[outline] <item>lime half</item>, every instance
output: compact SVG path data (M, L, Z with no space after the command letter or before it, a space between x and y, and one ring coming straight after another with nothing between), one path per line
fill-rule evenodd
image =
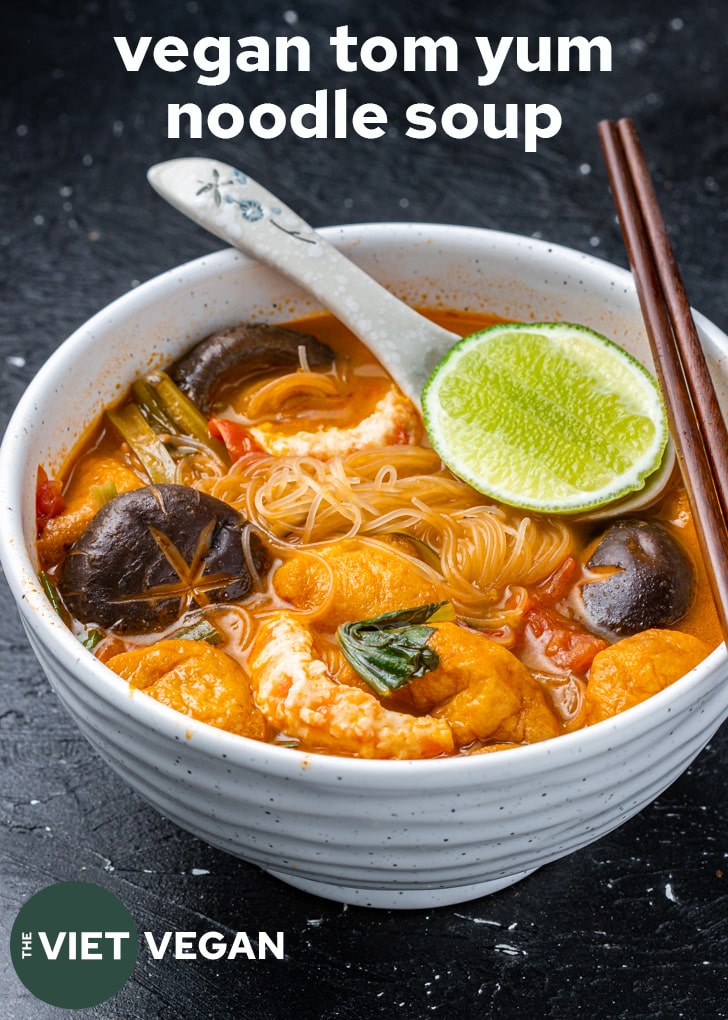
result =
M550 513L573 513L594 509L644 487L645 479L659 467L668 439L666 412L656 380L635 358L611 341L585 327L566 323L507 324L499 324L458 341L436 368L424 388L422 400L425 424L432 445L452 472L486 495L513 506Z

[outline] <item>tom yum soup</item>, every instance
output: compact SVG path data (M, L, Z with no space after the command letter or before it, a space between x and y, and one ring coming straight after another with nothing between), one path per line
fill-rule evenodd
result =
M489 752L553 738L612 716L669 685L704 658L720 641L719 626L701 565L684 490L676 477L649 511L599 522L580 515L536 512L497 502L452 473L425 434L421 415L368 353L334 318L323 315L281 326L235 325L200 342L166 371L140 376L122 401L108 408L78 446L58 480L39 469L37 547L45 590L81 642L134 688L189 716L237 734L310 751L368 758L425 758ZM461 336L492 326L494 320L454 313L432 315Z

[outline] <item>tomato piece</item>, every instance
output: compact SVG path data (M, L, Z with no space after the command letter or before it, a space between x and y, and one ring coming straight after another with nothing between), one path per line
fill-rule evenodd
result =
M41 536L49 520L62 514L67 509L62 493L62 483L55 479L49 479L44 468L39 466L37 472L36 497L36 515L37 535Z
M568 555L564 559L547 578L536 587L535 594L538 602L542 604L553 605L566 596L576 580L579 569L578 561L572 556Z
M566 619L544 606L534 602L526 611L523 618L525 640L534 647L557 667L582 676L587 673L596 654L607 646L607 642L585 630L575 622Z
M225 419L212 418L208 422L208 430L211 437L223 441L233 462L250 453L257 453L264 454L265 452L255 440L247 429L239 423Z

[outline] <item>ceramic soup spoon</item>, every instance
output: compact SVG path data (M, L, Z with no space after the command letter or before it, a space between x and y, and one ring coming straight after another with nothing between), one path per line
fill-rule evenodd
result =
M242 172L211 159L191 157L174 160L151 167L147 178L158 193L184 214L226 242L283 273L309 293L366 344L404 392L419 408L420 394L432 370L459 336L434 324L395 297L321 237L305 221L271 193Z
M188 157L157 164L147 172L151 186L174 207L219 238L287 276L315 298L368 346L405 394L420 408L422 388L443 356L462 337L439 326L407 306L316 233L299 215L242 171L209 158ZM670 442L659 469L651 475L643 489L618 503L599 509L598 516L633 510L654 501L668 481L674 466L674 453Z

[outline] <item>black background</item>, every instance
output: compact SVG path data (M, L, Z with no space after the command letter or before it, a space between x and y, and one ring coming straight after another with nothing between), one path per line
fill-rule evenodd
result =
M66 3L43 1L3 4L2 107L0 402L3 426L25 386L51 351L92 313L139 281L220 246L153 195L144 178L148 165L175 155L209 154L231 162L269 186L314 225L376 220L420 220L471 224L542 237L625 264L597 142L595 127L601 117L633 116L642 135L692 302L725 329L728 325L725 255L728 214L728 52L724 4L602 0L598 5L528 0L476 5L459 0L423 0L411 5L324 0ZM10 967L6 936L21 905L35 891L55 881L80 878L99 883L120 896L142 930L285 931L286 961L156 961L142 948L134 976L114 1000L86 1012L94 1018L342 1018L535 1015L562 1020L588 1013L607 1018L723 1017L728 1015L728 879L724 780L728 743L725 728L666 794L620 830L500 894L457 907L399 913L341 906L294 891L243 862L210 848L157 815L108 771L65 716L30 653L5 584L1 585L0 898L3 932L0 1013L18 1019L62 1016L27 993ZM238 139L166 140L168 102L235 103L245 110L269 100L289 109L312 98L316 88L348 88L351 103L378 102L388 111L391 129L382 140L258 140L246 131ZM125 72L111 37L179 35L191 44L204 35L274 35L302 34L312 43L311 73L233 74L226 86L197 86L195 68L169 75L148 62L137 75ZM564 116L561 132L528 155L520 140L406 139L403 110L418 100L443 108L450 103L554 103ZM613 71L522 73L509 61L495 86L479 89L475 35L579 36L607 35L613 46ZM336 70L327 38L343 23L357 36L453 35L462 49L459 73L345 74Z

